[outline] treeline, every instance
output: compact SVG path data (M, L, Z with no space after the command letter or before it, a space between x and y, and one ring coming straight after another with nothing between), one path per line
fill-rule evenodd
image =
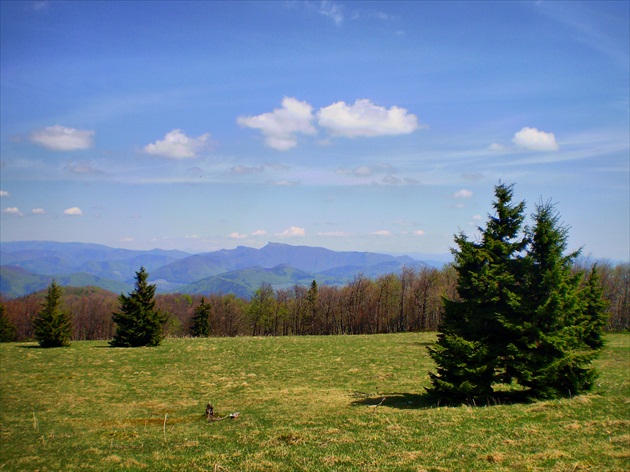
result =
M384 275L372 280L360 274L345 286L330 286L313 283L310 287L296 286L289 289L276 290L264 282L250 301L231 295L216 295L161 294L156 296L156 307L168 315L164 328L166 336L179 337L193 334L193 318L203 299L208 306L208 332L210 336L236 336L243 335L266 336L366 334L437 330L440 323L444 298L455 299L456 273L451 265L440 269L427 267L417 270L406 268L400 273ZM111 314L119 309L118 294L92 287L68 287L63 290L63 307L71 314L73 330L72 340L96 340L111 339L115 332ZM610 332L630 329L630 264L613 265L601 262L597 265L608 306L609 318L606 328ZM23 297L3 301L3 321L14 327L12 341L34 340L33 321L42 308L45 291ZM581 270L588 274L592 263L583 262L576 265L575 270Z

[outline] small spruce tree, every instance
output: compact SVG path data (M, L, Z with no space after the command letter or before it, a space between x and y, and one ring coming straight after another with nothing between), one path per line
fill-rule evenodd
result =
M202 297L201 301L199 305L196 309L194 315L192 319L191 331L191 335L195 337L205 337L209 336L210 332L210 327L209 318L211 311L211 306L205 302L205 298Z
M135 289L128 296L121 294L118 298L120 305L120 311L113 313L112 319L116 326L116 331L110 345L116 347L158 346L163 338L163 325L166 319L163 313L156 308L154 298L156 286L148 283L148 274L142 266L136 274L136 280Z
M62 347L69 346L72 333L72 322L70 314L62 308L62 288L53 280L48 288L41 310L33 321L33 325L34 335L40 346L45 348L54 347Z

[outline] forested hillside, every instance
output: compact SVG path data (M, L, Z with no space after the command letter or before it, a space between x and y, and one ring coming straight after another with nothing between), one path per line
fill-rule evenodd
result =
M211 336L263 335L352 334L363 334L436 330L440 322L443 297L455 298L455 273L451 266L440 269L426 267L419 269L405 268L398 274L393 273L371 278L361 274L343 286L319 285L312 286L298 285L275 290L262 279L254 297L250 301L232 293L216 294L201 291L194 294L161 294L156 297L158 307L169 314L164 330L168 336L185 336L190 334L191 320L203 296L210 307L209 323ZM94 287L69 287L64 289L63 304L73 315L74 340L97 339L110 339L113 334L112 314L118 307L118 294ZM630 264L611 265L599 262L598 267L610 316L606 330L625 330L630 328ZM39 292L24 297L2 300L5 318L16 327L16 341L33 339L32 320L41 308L45 292ZM591 264L585 263L575 269L586 271Z

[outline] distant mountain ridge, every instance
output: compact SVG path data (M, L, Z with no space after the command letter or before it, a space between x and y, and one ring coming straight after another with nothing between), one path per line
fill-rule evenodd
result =
M313 281L329 284L345 284L359 274L370 277L399 272L405 267L419 268L427 265L408 256L397 256L368 252L335 251L320 247L298 246L271 242L259 249L244 246L198 254L157 249L146 251L119 249L96 244L36 241L0 242L0 292L7 297L21 296L46 287L54 277L60 285L92 285L118 292L132 290L134 273L143 265L149 273L151 282L157 284L159 291L190 293L231 293L245 297L251 296L262 282L268 282L276 289L309 284Z
M231 250L223 250L195 255L175 261L158 269L151 274L154 279L164 279L181 283L190 283L203 278L221 274L225 272L256 267L268 269L284 264L308 273L320 273L328 270L339 269L344 267L367 268L388 262L411 265L419 262L407 256L391 256L383 254L364 252L340 252L318 247L298 246L276 243L269 243L261 249L240 246Z

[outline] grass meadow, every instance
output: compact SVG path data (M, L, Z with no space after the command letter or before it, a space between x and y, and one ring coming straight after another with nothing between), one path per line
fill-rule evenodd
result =
M548 471L630 471L630 334L608 334L608 344L596 363L601 376L592 394L566 399L524 404L477 406L446 407L428 403L423 394L432 365L425 348L435 340L435 333L360 336L168 339L158 348L109 348L106 342L74 342L69 348L41 349L34 344L0 344L1 407L0 442L0 470L44 470L319 471ZM220 417L239 411L238 418L207 422L204 407L210 401Z

